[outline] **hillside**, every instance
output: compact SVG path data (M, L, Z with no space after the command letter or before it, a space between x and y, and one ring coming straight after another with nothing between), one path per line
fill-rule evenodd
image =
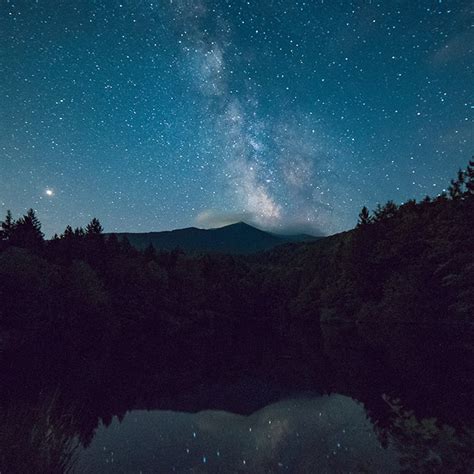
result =
M287 318L301 320L307 325L314 321L339 321L382 322L472 321L474 317L474 241L471 236L474 225L474 201L472 191L457 194L455 190L450 192L450 199L443 195L432 200L428 198L418 203L412 200L398 206L391 202L379 207L372 216L362 216L356 229L329 237L316 242L283 246L253 257L252 263L259 266L263 281L261 285L265 292L260 298L271 303L273 314L281 308L285 308Z

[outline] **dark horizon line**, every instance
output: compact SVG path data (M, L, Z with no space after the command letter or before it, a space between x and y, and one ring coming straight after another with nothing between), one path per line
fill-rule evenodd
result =
M280 232L265 229L241 220L233 223L215 227L203 227L191 226L166 230L136 231L114 231L104 232L105 235L110 235L114 234L118 235L131 234L148 234L169 233L186 230L192 230L211 231L239 225L244 225L269 234L285 237L303 235L316 238L321 237L328 237L329 234L316 234L303 231L300 232L296 231Z

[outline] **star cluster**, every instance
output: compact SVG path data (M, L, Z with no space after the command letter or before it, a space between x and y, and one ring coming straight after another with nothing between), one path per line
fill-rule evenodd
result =
M93 216L99 217L107 231L148 231L195 225L213 227L240 219L274 231L303 230L316 233L333 233L353 226L360 207L392 199L399 201L439 194L474 151L472 116L473 52L474 36L470 1L341 1L120 0L76 2L0 0L0 206L17 214L32 206L37 210L47 235L60 231L68 224L83 225Z

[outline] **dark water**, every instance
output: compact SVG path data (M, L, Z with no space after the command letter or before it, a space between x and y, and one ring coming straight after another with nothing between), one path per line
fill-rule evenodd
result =
M310 396L284 399L266 406L248 416L239 415L224 411L208 410L193 414L181 412L158 410L150 411L136 410L130 411L120 423L116 418L108 427L101 425L88 449L81 454L77 468L82 472L251 472L313 472L316 465L319 472L398 472L399 464L396 450L391 447L383 448L374 430L374 425L368 418L363 405L346 396L333 394L322 396Z
M10 472L39 472L142 473L192 472L233 473L395 472L474 472L473 364L474 344L472 328L465 326L372 326L324 325L317 339L297 335L287 340L285 346L262 342L263 351L250 353L258 360L238 362L206 378L207 365L200 376L175 385L162 383L161 374L111 371L110 375L92 379L87 371L57 385L42 386L38 391L26 382L2 391L2 419L0 439L4 463L17 464Z

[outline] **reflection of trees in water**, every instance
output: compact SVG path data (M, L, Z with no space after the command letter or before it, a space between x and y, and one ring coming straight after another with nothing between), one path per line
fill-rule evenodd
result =
M473 348L471 343L473 334L471 329L465 326L439 325L391 324L393 325L359 324L361 325L322 325L322 334L324 345L324 355L328 362L327 380L333 391L345 394L362 401L366 406L372 418L380 424L387 422L387 407L381 398L383 393L400 398L420 416L424 418L432 416L442 417L444 422L456 426L472 417L474 391L472 373Z
M0 472L11 473L15 472L22 473L39 473L58 474L71 472L76 461L80 444L79 440L74 434L74 415L63 409L58 410L58 396L55 394L50 397L44 397L35 406L20 404L11 404L7 407L0 409Z
M381 442L397 447L407 472L460 471L474 449L472 432L460 429L461 423L469 418L472 389L467 365L472 358L468 333L443 326L440 330L412 325L323 325L319 342L312 334L306 338L299 334L294 339L308 344L282 344L281 354L269 353L254 370L256 380L273 380L293 388L305 379L312 379L314 388L347 395L362 402ZM160 366L144 374L116 365L113 371L99 380L88 371L80 371L84 377L70 376L68 391L48 398L44 395L39 402L30 401L26 408L18 403L9 404L0 414L0 472L7 465L19 465L18 472L68 472L80 444L88 446L101 419L106 427L117 414L122 418L126 411L133 408L188 410L192 411L213 407L203 404L215 402L218 387L209 383L214 377L201 378L201 383L208 388L209 396L184 398L177 401L175 395L181 390L167 389L173 384L164 384ZM19 373L5 379L16 383L18 393L22 393ZM229 397L220 408L238 412ZM259 393L259 387L246 387L244 399L251 397L251 393ZM399 396L414 412L408 411L392 400ZM374 472L368 463L359 465L359 472ZM199 365L199 374L207 374L207 361ZM268 472L280 467L268 459ZM30 376L43 379L46 373L42 371ZM78 411L77 406L85 406L88 410ZM173 371L167 375L172 383ZM385 392L391 398L381 399ZM259 408L250 404L252 410Z
M332 390L349 395L363 402L369 416L373 420L375 430L382 444L394 446L400 454L400 461L405 472L473 472L474 466L471 460L474 452L474 431L465 425L472 422L473 385L472 376L472 329L453 325L363 325L322 325L324 352L330 367L329 378ZM408 410L401 405L401 400L413 410Z
M392 399L384 395L384 399L390 408L391 414L391 423L387 431L389 442L393 444L400 454L400 462L403 472L429 473L464 472L474 472L474 460L472 456L474 452L474 429L465 427L457 429L449 425L440 423L436 418L417 418L414 411L404 408L399 399Z

